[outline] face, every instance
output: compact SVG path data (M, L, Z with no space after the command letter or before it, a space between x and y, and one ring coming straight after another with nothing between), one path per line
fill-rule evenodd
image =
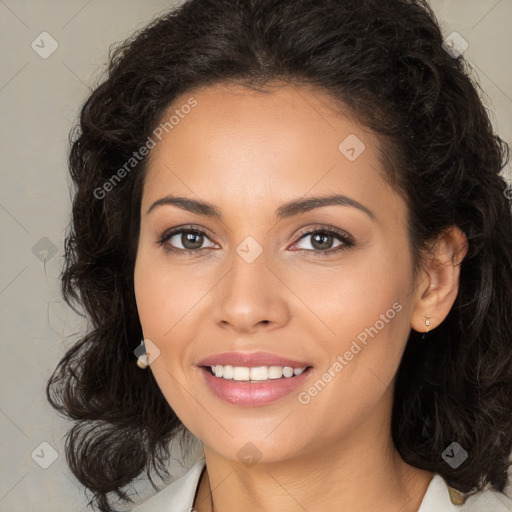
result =
M310 453L379 429L390 411L394 378L411 328L411 257L408 246L405 203L386 182L378 151L379 140L356 122L334 112L332 100L313 88L284 86L265 94L234 86L214 86L183 95L174 102L167 118L177 109L188 112L163 135L150 154L140 210L141 226L134 278L137 306L145 338L160 350L150 367L165 397L185 426L209 448L227 459L239 460L244 450L256 450L261 460L276 461ZM278 356L309 368L297 375L254 382L239 379L265 378L267 370L238 370L234 380L215 376L203 367L205 358L232 351L250 359L230 359L225 355L216 361L229 378L229 366L254 367L279 366ZM210 204L211 210L187 202L171 202L177 197ZM339 199L321 205L310 200L335 196ZM271 353L270 359L249 358L257 352ZM306 201L301 208L283 208L287 203ZM198 102L193 109L181 109L192 97Z

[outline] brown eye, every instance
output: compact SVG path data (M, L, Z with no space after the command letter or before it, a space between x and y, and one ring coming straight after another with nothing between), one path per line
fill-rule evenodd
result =
M296 244L298 244L303 240L310 238L309 244L311 248L298 247L299 249L314 253L328 254L331 253L346 249L354 245L353 238L347 233L329 228L323 228L303 233ZM333 246L333 245L337 239L339 243Z
M182 230L179 240L182 245L183 245L184 249L191 250L199 249L203 243L204 237L202 234L194 232L183 232ZM178 234L173 236L170 240L175 237L180 235Z
M201 253L206 247L202 247L205 241L209 239L203 231L196 229L177 229L164 233L158 242L166 251L185 254L196 253ZM212 243L209 247L213 247L216 245Z

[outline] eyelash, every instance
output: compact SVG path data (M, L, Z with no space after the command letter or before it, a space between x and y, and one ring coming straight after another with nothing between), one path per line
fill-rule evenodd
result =
M300 234L299 238L297 239L296 243L309 235L318 234L326 234L334 236L343 243L334 249L322 250L298 249L314 254L315 256L332 254L353 247L355 243L352 237L343 231L332 228L322 227L323 228L314 229ZM205 231L189 226L191 227L183 227L164 232L157 241L158 245L162 247L166 252L180 255L199 254L208 248L194 250L180 249L167 244L167 241L175 235L182 233L191 233L199 235L203 235L209 239Z

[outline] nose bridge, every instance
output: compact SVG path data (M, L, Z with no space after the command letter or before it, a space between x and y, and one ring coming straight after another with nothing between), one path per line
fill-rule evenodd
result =
M269 252L252 237L247 237L236 247L231 260L231 270L225 275L220 290L219 304L220 310L218 321L231 324L235 329L248 330L254 328L257 324L280 322L286 317L286 307L275 277L269 267L271 263L268 258Z

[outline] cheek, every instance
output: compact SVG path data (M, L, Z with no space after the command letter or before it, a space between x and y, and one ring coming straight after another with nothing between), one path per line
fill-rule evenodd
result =
M391 252L385 260L383 251L374 251L381 253L376 255L359 253L346 259L342 265L327 270L320 268L307 272L302 271L286 272L283 280L289 284L298 300L297 305L314 324L316 331L324 330L328 338L329 332L335 339L346 339L359 333L379 322L382 332L390 329L382 329L381 315L385 315L384 321L391 319L385 326L398 323L403 320L392 307L397 300L403 305L408 299L408 291L410 286L408 262L400 260Z
M342 266L337 267L335 272L323 273L317 272L313 281L310 274L298 273L293 277L294 291L306 306L305 313L312 321L309 327L311 334L310 339L324 340L318 343L318 355L326 369L341 357L342 370L338 370L338 383L342 383L343 391L365 389L372 380L377 379L388 385L398 367L410 330L409 302L410 270L407 255L399 250L385 250L381 247L378 251L369 251L365 254L359 254Z
M150 340L158 346L162 352L166 344L164 343L165 335L171 329L175 322L172 313L175 309L172 303L175 299L176 295L174 289L169 289L169 280L159 268L158 265L143 253L139 253L135 267L134 278L134 285L135 295L138 313L143 332L145 338Z
M405 344L410 327L405 311L404 298L390 290L385 290L370 296L362 296L360 301L356 301L353 295L339 300L347 306L337 311L336 321L329 324L336 334L332 337L328 348L331 362L341 358L345 375L358 376L364 379L368 377L367 369L371 369L382 381L387 383L392 377L399 363ZM350 384L357 386L356 379Z
M159 349L159 356L151 365L150 370L153 374L164 396L173 409L181 412L186 408L183 404L185 400L182 396L185 378L182 372L182 365L183 343L180 347L180 336L177 335L181 326L180 321L192 307L188 306L187 294L191 293L187 287L182 285L176 271L170 272L170 268L162 265L154 255L142 250L138 254L134 272L134 285L136 302L140 321L145 339L149 339Z
M164 259L155 257L147 252L141 251L138 256L134 273L134 284L136 301L140 319L146 337L164 338L180 318L186 315L200 295L200 290L190 284L190 274L186 268L175 268L165 264Z

